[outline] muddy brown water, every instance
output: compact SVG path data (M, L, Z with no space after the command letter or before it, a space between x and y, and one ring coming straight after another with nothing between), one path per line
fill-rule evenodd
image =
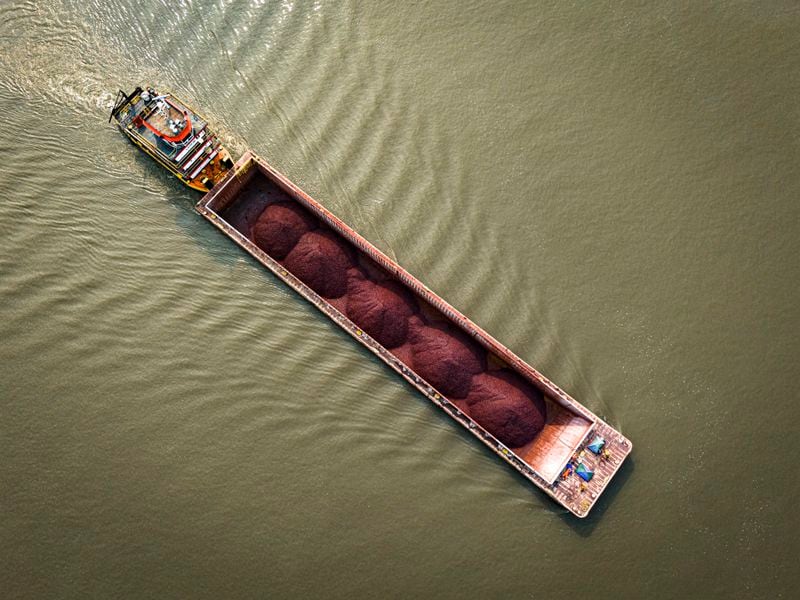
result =
M12 1L0 4L0 226L0 562L0 596L11 598L510 598L590 596L596 598L793 598L798 588L797 378L800 262L800 10L791 2L684 3L428 2L127 1ZM635 452L590 518L578 522L453 426L422 398L190 210L197 197L136 150L105 119L116 89L141 83L169 88L210 117L235 156L251 147L460 310L633 440Z

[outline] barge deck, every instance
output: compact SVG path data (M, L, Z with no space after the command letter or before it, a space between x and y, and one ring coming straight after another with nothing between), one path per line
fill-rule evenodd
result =
M576 516L585 518L633 448L630 440L570 396L449 304L259 157L248 151L218 184L197 203L196 210L276 276L307 300L401 376L421 393L523 476ZM385 348L346 316L336 305L318 294L249 239L252 220L269 202L295 200L365 256L373 261L414 294L418 299L479 344L496 359L535 386L545 395L547 416L544 427L531 442L522 447L511 448L502 443L463 410L463 406L449 400L426 381L406 362ZM254 185L260 189L260 193L253 193Z

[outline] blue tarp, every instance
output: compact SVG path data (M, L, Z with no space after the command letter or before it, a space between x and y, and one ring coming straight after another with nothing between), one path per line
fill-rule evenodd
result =
M604 438L598 435L593 440L586 448L595 454L600 454L600 453L605 445L605 441Z
M583 463L579 463L576 468L575 473L585 481L588 482L593 478L594 472L587 469L587 468Z

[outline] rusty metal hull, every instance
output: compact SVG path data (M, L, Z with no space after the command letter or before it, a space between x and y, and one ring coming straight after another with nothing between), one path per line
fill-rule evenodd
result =
M522 475L576 516L585 518L633 448L631 442L618 431L582 405L462 314L259 157L248 151L236 164L226 177L198 202L195 209L275 275L311 303L385 363L448 415ZM255 179L262 180L290 198L300 203L403 284L444 318L464 331L498 358L542 390L547 400L548 418L544 430L529 444L521 448L508 448L430 385L407 365L369 336L327 300L320 296L253 243L248 237L246 228L236 224L237 201L246 205L237 209L248 210L242 191ZM566 466L582 463L595 474L587 483L574 475L563 476ZM606 441L605 452L598 456L585 448L598 434Z

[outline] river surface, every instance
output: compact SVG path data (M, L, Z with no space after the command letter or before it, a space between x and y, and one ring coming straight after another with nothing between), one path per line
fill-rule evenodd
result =
M13 598L795 598L800 580L798 385L800 346L800 13L797 2L370 2L43 0L0 2L0 560L0 596ZM505 344L633 440L634 453L588 519L578 521L521 478L191 210L198 196L157 167L106 121L116 91L138 84L170 89L209 116L236 157L250 147Z

